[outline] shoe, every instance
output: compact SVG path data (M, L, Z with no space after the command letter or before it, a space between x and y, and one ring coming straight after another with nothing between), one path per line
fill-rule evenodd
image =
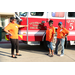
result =
M57 55L57 53L53 53L56 55Z
M49 56L51 57L55 56L53 55Z
M51 54L49 54L47 55L51 57Z
M61 57L65 55L63 54L60 55Z
M47 54L45 55L51 56L51 54Z
M13 58L17 58L15 55L15 57L11 56Z
M23 56L21 54L17 55L16 53L16 56Z

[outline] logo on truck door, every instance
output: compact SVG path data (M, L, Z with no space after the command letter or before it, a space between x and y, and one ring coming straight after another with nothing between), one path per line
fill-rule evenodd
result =
M70 23L69 27L70 25L69 30L73 30L73 23Z
M69 25L69 30L73 30L74 26L73 26L75 21L73 20L67 20L67 22Z
M28 24L30 24L30 29L41 29L40 25L42 24L39 22L32 22Z

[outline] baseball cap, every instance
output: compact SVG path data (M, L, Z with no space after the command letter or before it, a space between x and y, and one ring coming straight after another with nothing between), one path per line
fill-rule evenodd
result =
M10 21L11 20L17 19L14 17L10 17Z
M62 22L59 22L58 25L62 25Z

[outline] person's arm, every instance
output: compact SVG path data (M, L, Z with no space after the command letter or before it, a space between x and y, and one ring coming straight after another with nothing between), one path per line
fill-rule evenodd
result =
M19 28L26 27L28 27L28 25L20 25Z
M11 27L9 23L4 29L5 32L11 35L13 35L8 31L11 30L12 27Z
M69 34L68 32L65 36L67 37Z
M54 35L53 33L52 41L53 43L54 39L55 33Z
M63 36L61 37L64 38L68 36L69 34L69 32L66 28L65 30L65 34L67 35Z
M53 28L53 31L52 42L54 41L55 32L55 28Z
M4 29L5 32L11 35L12 35L9 31L9 30Z
M68 36L70 34L68 33L64 36L61 37L64 38Z

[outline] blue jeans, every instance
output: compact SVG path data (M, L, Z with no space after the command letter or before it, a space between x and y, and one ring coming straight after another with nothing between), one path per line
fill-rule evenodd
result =
M60 42L62 47L61 54L64 54L64 45L65 39L57 39L56 47L55 52L55 54L58 54L58 46Z
M53 50L52 43L52 42L47 41L47 47L51 49L52 50Z

